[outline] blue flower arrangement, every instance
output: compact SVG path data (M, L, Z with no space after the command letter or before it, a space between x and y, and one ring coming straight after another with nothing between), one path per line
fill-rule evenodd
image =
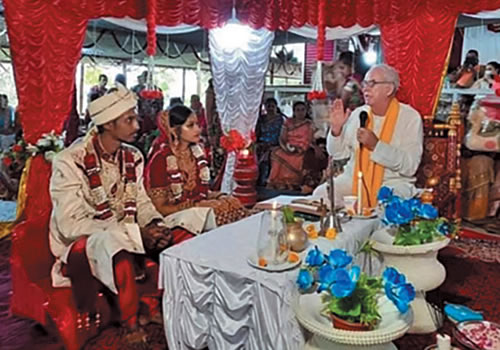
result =
M333 250L327 255L321 252L316 245L314 249L310 250L298 275L296 282L300 291L305 292L315 291L322 294L322 299L326 306L327 312L331 313L342 319L352 323L360 323L373 328L381 318L379 313L377 300L383 290L385 294L395 305L401 313L407 312L411 301L415 298L415 288L407 282L405 276L392 267L386 268L381 277L371 277L362 272L359 266L352 264L353 257L348 254L343 250L337 249Z
M379 203L384 209L384 215L382 220L385 225L397 228L395 239L393 244L406 246L411 245L416 245L428 243L454 235L456 230L455 226L449 223L447 219L442 217L438 217L438 211L433 205L422 203L420 199L414 198L404 200L393 194L393 191L389 187L383 186L379 191L377 198Z

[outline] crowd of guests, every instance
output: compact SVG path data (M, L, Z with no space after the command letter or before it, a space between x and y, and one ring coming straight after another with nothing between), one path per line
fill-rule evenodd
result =
M472 49L467 52L464 63L448 74L447 78L451 86L462 88L487 89L492 88L494 80L500 73L500 64L496 61L491 61L484 65L480 64L479 55L477 50Z
M293 115L289 117L285 116L277 106L277 101L273 98L268 98L265 102L266 113L260 116L256 127L257 145L256 149L259 168L258 185L278 190L288 190L309 193L319 184L328 159L326 151L324 138L315 138L315 127L310 115L310 105L302 101L296 101L293 105Z
M264 102L265 112L259 118L256 129L257 141L257 152L259 168L259 185L279 190L290 190L308 194L324 179L323 174L327 165L328 157L326 150L326 139L318 134L314 123L311 117L311 104L307 102L297 101L293 104L293 114L289 117L285 116L278 107L277 101L273 98L269 98ZM353 110L360 106L364 103L360 76L353 71L353 52L342 52L336 62L327 64L324 68L324 87L330 100L341 100L346 109Z
M462 191L462 215L463 219L483 228L490 232L500 232L500 227L498 219L500 215L500 162L498 154L500 141L500 124L499 111L500 101L497 97L493 97L493 90L490 96L486 93L471 94L469 93L461 95L458 100L462 117L464 121L466 135L464 139L464 146L461 151ZM451 86L459 88L468 88L485 90L494 89L494 84L500 73L500 64L496 61L491 61L485 64L481 64L478 50L469 50L466 55L463 64L449 74L447 78ZM488 100L487 104L483 106L483 99Z
M9 104L8 96L5 94L0 94L0 154L4 152L8 152L12 146L22 137L22 133L18 118L16 109ZM24 165L16 161L3 161L3 157L0 163L0 200L10 200L14 199L17 193L18 182L22 169Z

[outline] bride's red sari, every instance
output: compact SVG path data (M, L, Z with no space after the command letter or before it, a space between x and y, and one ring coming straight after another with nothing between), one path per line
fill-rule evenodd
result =
M192 144L184 152L175 152L171 145L167 128L165 126L169 118L163 113L158 116L157 122L160 134L153 143L148 157L148 161L145 171L145 184L147 192L161 213L165 216L187 209L195 207L202 208L213 208L217 225L221 225L236 221L248 215L247 211L236 198L209 191L210 174L208 162L205 155L204 148L198 144Z

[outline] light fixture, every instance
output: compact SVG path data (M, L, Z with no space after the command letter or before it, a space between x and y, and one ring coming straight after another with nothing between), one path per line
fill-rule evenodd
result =
M250 29L248 26L237 23L231 21L231 22L226 23L222 28L218 28L214 30L221 32L217 35L220 35L220 41L224 48L231 50L239 48L245 50L248 48L248 44L251 38L251 34Z
M376 63L377 61L377 54L373 47L371 47L366 51L364 52L363 57L364 60L367 65L372 65Z
M223 49L226 49L231 51L237 49L247 50L249 43L252 39L253 35L252 29L246 25L240 23L240 22L236 17L236 12L233 6L232 15L230 19L229 19L223 27L218 28L214 28L213 31L217 35L219 42Z

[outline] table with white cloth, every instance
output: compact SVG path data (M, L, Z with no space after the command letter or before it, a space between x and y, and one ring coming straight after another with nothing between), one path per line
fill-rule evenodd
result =
M253 349L257 350L270 349L302 349L304 345L304 335L295 317L292 307L293 299L298 292L295 283L299 268L283 272L269 272L260 270L250 266L247 261L248 257L256 253L260 214L256 214L238 222L223 226L172 247L161 253L159 284L164 291L163 298L164 326L169 349L202 349L206 347L219 350L232 349ZM370 220L353 220L343 225L343 230L333 242L322 238L310 241L309 249L316 244L323 249L341 248L353 255L378 226L378 219Z

